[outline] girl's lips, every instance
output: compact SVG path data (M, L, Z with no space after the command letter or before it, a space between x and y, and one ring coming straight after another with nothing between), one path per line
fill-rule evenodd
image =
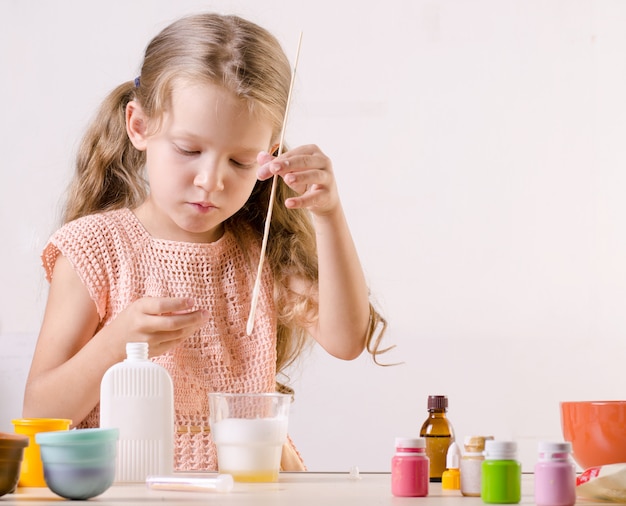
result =
M212 209L216 209L216 206L211 203L207 202L192 202L190 203L197 211L205 213L211 211Z

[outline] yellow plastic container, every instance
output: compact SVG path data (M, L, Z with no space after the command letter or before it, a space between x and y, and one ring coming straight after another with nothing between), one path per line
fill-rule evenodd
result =
M24 456L22 462L20 476L18 485L22 487L46 487L39 446L35 440L35 434L42 432L47 432L65 430L69 430L72 420L66 419L40 418L24 418L11 420L14 426L15 433L28 436L29 440L29 446L24 449Z

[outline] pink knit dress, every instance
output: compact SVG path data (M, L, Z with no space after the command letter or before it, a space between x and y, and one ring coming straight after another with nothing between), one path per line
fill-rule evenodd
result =
M276 362L276 314L273 298L273 277L268 267L264 270L254 329L252 336L245 335L255 274L253 265L260 254L260 240L248 229L238 230L236 235L228 228L218 241L211 243L187 243L155 239L148 234L131 210L125 209L87 216L66 224L53 235L43 251L42 258L48 281L59 254L67 257L87 289L95 304L103 327L110 322L133 301L146 296L192 297L197 307L208 309L213 317L202 328L175 348L153 360L166 368L173 378L175 405L175 469L180 470L213 470L217 468L216 453L209 429L208 416L208 392L275 392ZM97 407L80 423L79 427L98 427L99 411Z

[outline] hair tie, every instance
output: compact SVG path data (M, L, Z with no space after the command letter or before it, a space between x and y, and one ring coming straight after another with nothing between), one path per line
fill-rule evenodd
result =
M140 85L140 77L136 77L134 80L135 89L136 87L137 89Z

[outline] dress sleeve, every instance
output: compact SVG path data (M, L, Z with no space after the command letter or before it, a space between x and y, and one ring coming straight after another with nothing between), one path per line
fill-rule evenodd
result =
M103 242L103 234L96 230L81 218L75 222L68 223L54 233L44 248L41 257L46 279L51 283L54 267L58 258L62 255L68 259L81 280L87 289L89 294L95 305L101 319L105 318L110 290L109 274L107 258L109 252Z

